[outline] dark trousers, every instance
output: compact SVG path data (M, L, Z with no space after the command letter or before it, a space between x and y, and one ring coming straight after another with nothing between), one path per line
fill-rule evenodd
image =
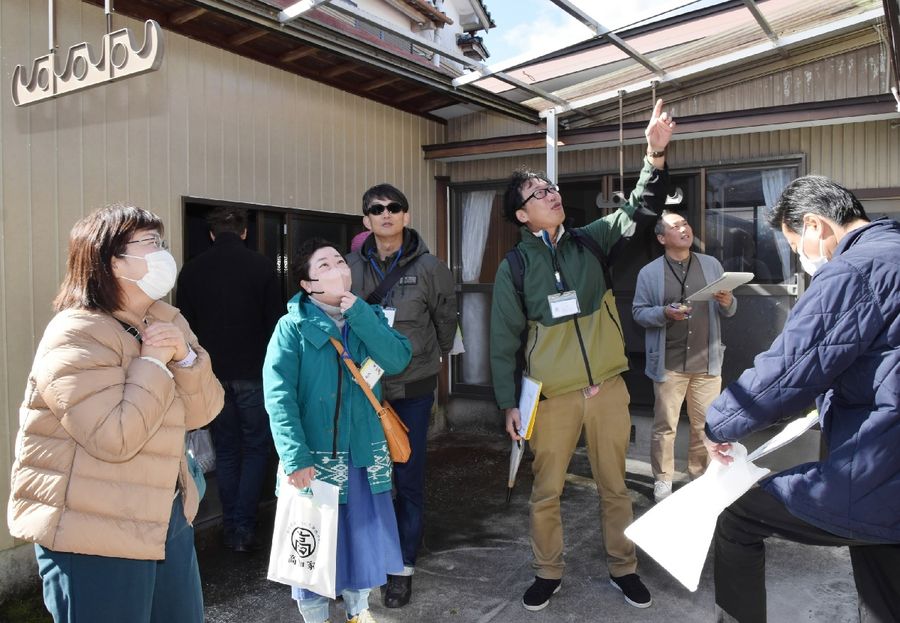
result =
M225 392L224 408L211 424L216 454L216 473L223 514L223 527L226 532L254 532L258 506L262 486L267 477L266 470L273 445L267 413L264 406L262 382L237 380L222 382Z
M900 621L900 544L878 544L841 537L809 524L791 514L780 502L759 487L754 487L726 509L719 517L714 542L714 573L716 605L722 612L719 621L737 621L741 623L764 623L766 618L765 557L765 540L771 536L808 545L849 547L854 577L858 593L860 622L865 623L895 623Z
M36 556L43 587L45 605L56 623L110 622L147 623L202 623L204 619L202 590L194 543L194 530L185 518L180 493L174 501L167 536L164 560L141 560L59 552L35 545Z
M394 463L394 484L397 491L394 502L404 566L415 566L419 546L422 538L424 522L424 493L427 435L434 395L430 394L423 396L389 401L409 430L411 453L408 463Z

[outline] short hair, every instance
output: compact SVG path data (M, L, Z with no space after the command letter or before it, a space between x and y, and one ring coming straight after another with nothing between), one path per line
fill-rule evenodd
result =
M859 219L869 220L861 203L848 189L825 177L811 175L798 178L786 187L768 215L768 223L772 228L780 230L783 225L797 234L802 232L804 214L811 213L824 217L842 226Z
M228 207L218 207L210 211L206 218L207 223L210 231L217 237L224 232L230 232L238 235L242 234L247 227L247 209Z
M337 250L337 245L323 238L315 237L306 240L299 246L294 256L292 269L297 283L301 281L310 281L310 261L312 257L319 249L331 247Z
M70 233L66 273L53 304L54 310L83 309L112 313L121 309L123 302L123 295L119 281L112 273L112 259L125 253L127 245L135 233L142 230L156 230L160 236L164 236L164 227L160 218L146 209L123 203L115 203L96 210L75 223Z
M654 230L655 235L660 236L664 236L666 232L666 225L662 217L672 214L678 214L678 212L670 210L664 209L661 213L657 220L655 225Z
M524 167L513 172L509 180L503 196L503 214L506 219L516 225L523 225L516 216L516 212L522 207L522 202L521 189L529 180L538 179L549 184L552 183L544 172L535 171Z
M364 194L362 198L362 211L365 216L369 206L372 201L376 199L386 199L390 201L399 203L402 206L403 212L408 212L409 208L408 200L404 193L394 186L386 183L382 183L371 187Z

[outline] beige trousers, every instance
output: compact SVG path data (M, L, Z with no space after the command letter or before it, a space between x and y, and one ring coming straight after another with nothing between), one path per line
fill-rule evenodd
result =
M694 374L666 371L666 380L662 383L654 382L655 403L654 408L654 419L651 443L651 467L655 479L671 482L674 471L674 446L677 427L682 404L686 398L690 429L690 435L688 457L688 474L692 480L703 474L709 462L709 457L703 443L706 410L721 391L721 377L704 374Z
M635 546L623 533L632 520L632 502L625 484L625 459L630 433L629 395L622 377L618 375L603 382L597 395L586 399L580 390L544 400L540 403L530 443L534 456L533 468L534 480L530 501L531 536L536 576L548 579L562 578L564 566L563 554L564 550L560 500L569 464L583 428L592 473L600 496L600 517L602 537L607 556L609 574L616 577L636 572Z

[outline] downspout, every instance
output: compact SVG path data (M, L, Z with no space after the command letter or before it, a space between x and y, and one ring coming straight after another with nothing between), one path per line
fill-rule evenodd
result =
M888 40L888 49L894 82L891 91L897 103L897 111L900 112L900 80L900 5L897 0L883 0L887 36Z
M434 22L433 40L436 47L440 47L440 29L438 24ZM434 66L439 68L441 65L441 55L435 52L432 57L432 63ZM444 0L433 0L433 4L437 10L443 12Z

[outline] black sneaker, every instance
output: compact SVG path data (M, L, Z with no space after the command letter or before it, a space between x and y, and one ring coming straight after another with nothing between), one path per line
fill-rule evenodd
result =
M412 576L408 576L388 575L387 587L383 599L383 605L387 608L399 608L408 604L411 597L411 584Z
M647 608L652 604L652 600L650 592L642 582L637 574L632 573L621 577L610 577L610 584L622 592L627 603L638 608Z
M556 593L560 590L561 580L558 579L554 580L536 577L534 582L531 586L525 593L523 599L523 606L530 611L537 611L541 610L547 606L552 595Z
M248 553L259 551L262 547L255 535L253 531L239 529L235 532L233 549L235 552Z

